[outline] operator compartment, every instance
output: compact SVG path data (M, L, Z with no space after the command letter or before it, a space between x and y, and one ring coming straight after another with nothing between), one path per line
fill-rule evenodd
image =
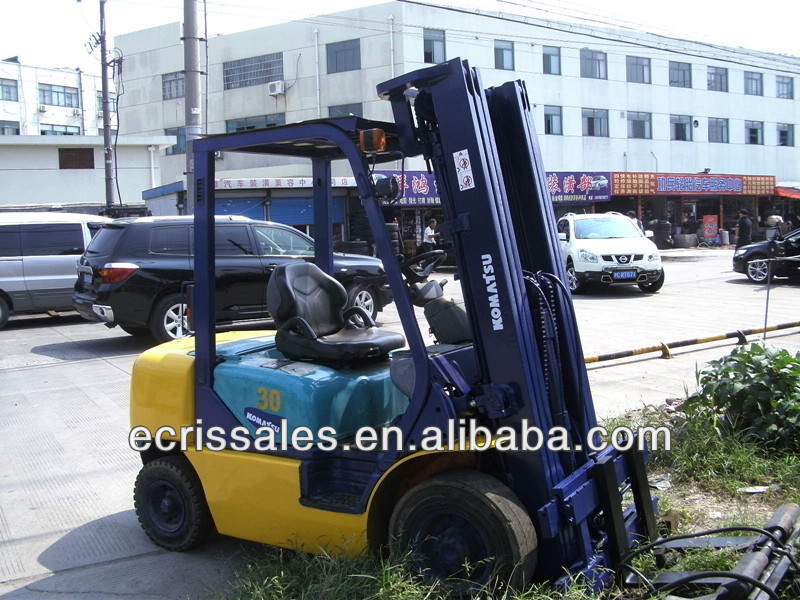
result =
M217 346L217 355L219 362L214 371L214 390L240 423L247 427L253 436L261 426L273 429L276 442L291 434L297 427L309 427L316 441L321 427L332 427L334 431L329 437L341 439L353 436L359 428L367 426L377 428L387 424L407 409L409 399L392 383L389 372L389 360L371 361L340 368L287 359L276 347L272 335Z

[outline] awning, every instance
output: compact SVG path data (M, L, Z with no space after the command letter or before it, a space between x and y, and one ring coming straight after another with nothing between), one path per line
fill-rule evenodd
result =
M796 199L800 199L800 188L794 187L776 186L774 190L774 195L782 197Z

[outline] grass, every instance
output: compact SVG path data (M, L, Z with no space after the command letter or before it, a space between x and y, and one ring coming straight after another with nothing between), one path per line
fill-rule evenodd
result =
M800 502L800 455L764 451L743 434L731 434L721 438L708 423L667 415L657 410L644 410L603 424L610 430L619 424L631 427L670 425L673 431L671 450L658 450L652 454L648 469L670 472L674 486L679 490L697 489L726 498L753 499L736 491L741 488L757 485L772 486L770 493L758 495L757 501L777 505L789 501ZM451 598L441 585L428 585L414 576L405 563L369 556L336 559L326 555L316 556L282 549L266 549L263 555L254 556L240 573L233 592L224 597L231 600L316 600L322 598L333 600L447 600ZM587 585L577 582L564 593L544 584L522 591L511 590L504 586L483 590L474 597L479 600L632 600L641 596L643 591L612 588L599 595L592 592ZM729 570L741 556L733 551L701 549L680 554L672 552L669 570ZM684 524L671 534L683 533L696 528L698 519L704 516L674 495L664 494L661 500L661 513L675 513ZM749 516L746 507L730 515L724 526L745 525L763 526L763 522ZM634 566L642 571L658 571L653 555L643 555L634 560ZM780 595L786 599L799 597L797 587L791 587Z

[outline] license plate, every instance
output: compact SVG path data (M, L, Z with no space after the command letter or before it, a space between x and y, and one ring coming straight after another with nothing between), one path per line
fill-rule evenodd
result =
M82 276L83 283L86 285L92 285L93 281L93 275L89 273L83 273Z
M637 271L617 271L613 273L613 279L618 280L628 280L637 278Z

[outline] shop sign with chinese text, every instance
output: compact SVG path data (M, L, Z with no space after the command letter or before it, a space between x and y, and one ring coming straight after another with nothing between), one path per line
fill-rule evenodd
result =
M394 177L400 186L403 193L401 199L394 204L401 206L422 206L441 205L436 179L434 174L423 171L375 171L374 176ZM384 202L384 204L389 204L389 202Z
M614 195L772 195L775 185L775 177L762 175L692 174L615 172L612 176L612 191Z
M610 201L611 193L611 172L547 172L547 184L553 203L584 203Z

